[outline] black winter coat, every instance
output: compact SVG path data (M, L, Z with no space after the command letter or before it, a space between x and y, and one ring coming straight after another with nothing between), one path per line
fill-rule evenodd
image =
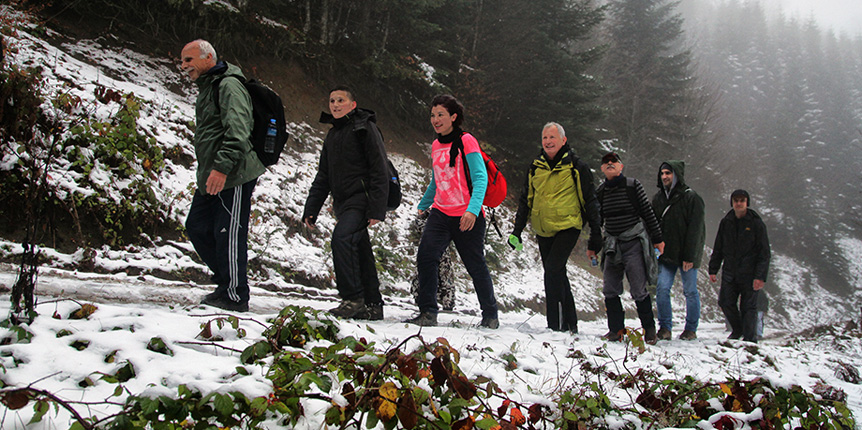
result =
M766 227L761 218L754 210L748 209L747 215L740 219L736 217L733 209L721 220L715 241L713 252L709 262L708 273L714 276L722 268L722 281L744 283L753 282L754 278L766 282L771 254Z
M333 124L324 140L317 174L311 186L304 210L303 219L317 216L328 195L332 194L336 217L349 209L365 210L368 219L384 220L388 193L388 169L385 150L381 135L376 125L376 116L373 111L357 108L338 120L327 113L322 114L319 122Z
M659 190L655 195L652 201L652 207L660 224L665 245L664 251L658 260L663 263L682 266L683 262L692 262L695 268L700 268L705 241L705 206L702 198L685 183L684 161L672 160L665 162L672 168L676 181L668 197L664 190L659 171L658 184Z

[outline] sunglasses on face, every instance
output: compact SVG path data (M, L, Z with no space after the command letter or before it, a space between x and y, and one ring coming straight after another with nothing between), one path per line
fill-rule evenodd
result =
M602 158L602 164L613 163L617 163L621 160L617 157L615 156L606 156Z

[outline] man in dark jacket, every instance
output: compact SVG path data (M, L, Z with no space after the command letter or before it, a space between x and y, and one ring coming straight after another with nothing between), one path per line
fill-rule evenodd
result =
M630 292L635 302L644 333L644 341L654 345L657 340L652 304L646 284L655 284L656 264L655 247L659 254L663 252L664 246L661 229L641 183L635 179L626 177L622 174L623 164L618 154L611 152L603 155L601 169L606 178L597 191L605 234L602 261L604 283L603 290L607 312L609 332L603 337L610 341L619 341L623 337L625 315L620 296L623 292L623 275L629 280Z
M332 194L334 210L337 222L332 234L331 244L337 287L342 301L340 305L329 312L340 318L357 318L379 320L383 318L383 304L368 228L383 220L385 216L389 183L387 162L382 136L376 125L376 117L373 111L358 108L353 93L348 87L340 86L331 90L329 101L330 114L322 113L320 122L333 124L323 143L318 170L306 201L302 218L309 228L313 228L320 210L328 195Z
M699 321L701 304L697 283L698 268L701 262L705 240L705 214L704 203L701 197L685 183L684 173L685 165L683 161L673 160L661 163L658 176L658 190L652 201L653 209L660 223L665 245L665 249L659 260L659 271L657 280L656 303L658 313L659 329L657 336L659 340L671 340L672 312L670 293L677 270L679 270L683 285L683 292L686 299L686 317L684 331L679 335L682 340L695 340Z
M710 282L716 282L719 269L723 270L718 302L732 330L729 339L737 339L741 337L746 341L757 343L757 308L758 296L766 281L771 255L766 227L761 218L755 211L749 208L750 196L746 190L735 190L731 195L732 210L721 220L709 264Z
M544 284L546 296L546 315L548 326L551 330L578 333L576 307L567 274L567 262L586 221L591 225L588 248L594 255L601 250L601 224L598 205L593 184L593 175L586 163L574 156L566 142L565 131L559 123L550 122L544 126L542 133L542 151L530 166L521 194L513 230L509 237L508 243L513 249L520 250L522 245L520 236L529 218L538 244L544 271Z
M246 80L238 67L218 60L212 44L200 39L186 44L181 53L182 68L200 88L195 107L196 125L194 143L197 162L197 191L194 195L186 223L186 232L197 253L213 273L212 279L217 285L216 290L203 298L201 303L233 311L248 311L249 289L247 279L247 242L251 196L259 176L266 170L253 151L250 139L253 122L251 100L241 81ZM216 84L220 95L217 107L214 94Z

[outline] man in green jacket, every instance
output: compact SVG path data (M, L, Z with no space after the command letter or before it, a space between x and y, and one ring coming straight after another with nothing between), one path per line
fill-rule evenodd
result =
M195 106L196 126L194 140L197 168L196 172L197 188L186 222L186 231L197 253L213 273L212 279L217 285L216 290L203 298L200 303L224 309L243 312L248 310L249 290L247 279L247 241L251 195L259 177L266 169L253 151L250 139L253 123L251 99L242 83L245 79L239 67L217 60L217 55L211 44L203 40L196 40L186 44L181 53L182 70L200 87ZM218 101L213 93L218 90Z
M595 259L595 255L602 247L601 224L592 173L586 163L575 156L566 143L565 131L559 123L550 122L544 126L542 133L542 150L530 167L520 198L513 230L507 243L515 250L523 248L520 237L529 217L538 244L544 271L544 284L546 296L546 316L549 329L578 333L576 307L567 274L567 262L585 223L590 223L590 232L587 255Z
M670 298L670 292L677 271L680 270L684 295L686 299L686 316L684 329L679 338L685 340L695 340L700 316L700 296L697 287L697 277L705 242L705 214L704 203L701 197L685 183L684 175L685 165L683 161L672 160L661 163L658 175L658 190L652 201L653 209L660 223L665 243L664 251L659 258L659 272L657 281L656 304L658 313L659 329L657 336L659 340L670 340L672 336L672 310Z

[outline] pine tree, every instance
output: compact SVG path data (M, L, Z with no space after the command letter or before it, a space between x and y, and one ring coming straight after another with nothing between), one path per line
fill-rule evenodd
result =
M600 88L587 71L599 58L600 48L579 45L590 38L602 17L601 9L591 6L592 1L544 0L532 2L505 0L490 2L478 0L476 10L475 37L464 57L464 66L453 87L466 91L461 96L476 121L472 123L484 131L487 139L497 143L518 156L532 156L538 151L542 126L549 121L561 122L566 128L570 142L587 139L601 113L596 103Z
M708 127L703 127L710 102L710 95L700 87L694 74L691 51L683 47L683 20L675 10L679 3L666 0L613 0L609 2L608 37L611 45L602 70L604 82L608 89L604 100L610 111L606 124L615 139L614 145L627 154L630 159L636 158L639 165L630 167L640 172L654 173L656 163L662 159L682 157L708 133ZM706 103L697 100L706 97Z

